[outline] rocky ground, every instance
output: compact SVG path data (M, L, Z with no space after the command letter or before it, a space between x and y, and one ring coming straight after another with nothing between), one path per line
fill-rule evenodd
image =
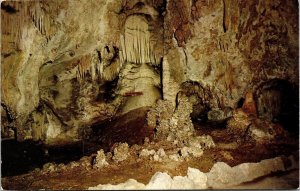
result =
M280 155L286 162L286 166L291 162L288 158L297 148L296 144L283 143L263 145L250 145L246 143L237 144L236 142L232 143L216 142L216 147L204 150L202 155L197 157L191 156L186 158L171 144L167 142L163 143L153 142L148 142L147 139L143 145L134 145L130 147L125 143L119 145L111 152L105 153L101 150L90 156L84 157L77 161L73 161L66 165L50 163L45 164L42 169L37 169L29 173L17 176L2 178L2 186L6 189L85 189L102 184L118 184L126 181L129 179L134 179L144 184L148 183L153 175L157 172L166 172L171 176L186 176L188 167L198 169L202 172L209 172L216 162L224 162L232 166L247 162L258 162L264 159L273 158ZM295 160L297 160L298 153L294 153ZM296 179L299 175L293 172ZM299 185L294 185L291 187L295 188ZM281 188L279 184L277 188Z
M299 168L298 140L287 136L274 136L274 138L263 139L261 134L257 137L252 135L248 129L238 136L236 132L242 129L235 130L233 125L227 128L210 124L193 124L189 117L183 117L188 111L189 104L183 99L173 112L164 112L173 109L166 101L158 102L155 107L146 109L145 116L141 110L135 110L139 113L135 119L132 113L127 115L127 122L119 123L125 126L128 121L133 126L125 128L111 128L112 132L118 130L120 134L130 134L130 131L139 130L134 125L133 121L139 119L136 124L141 125L138 121L144 121L147 125L142 128L149 128L148 134L153 129L153 136L145 136L143 143L133 144L126 143L126 136L121 136L124 140L120 139L107 150L101 149L88 156L84 156L79 160L70 162L66 164L48 163L26 174L2 178L2 187L7 189L98 189L111 188L115 189L154 188L159 185L163 188L173 188L177 185L181 188L180 180L185 182L186 188L224 188L229 187L248 188L266 188L270 186L274 188L273 180L281 180L282 184L277 183L275 188L295 188L299 186L297 181L299 176L297 172ZM194 173L202 177L200 186L196 187L189 186ZM257 124L258 129L263 129L263 123L250 123ZM168 185L163 184L165 178L172 182ZM177 131L171 131L170 127L177 128ZM281 177L286 177L289 181L285 182ZM116 187L108 187L117 184L121 184ZM121 121L113 120L115 124ZM156 119L156 125L151 126ZM112 143L112 139L105 138ZM242 177L239 172L244 172ZM253 183L252 179L259 182ZM177 125L173 126L175 120ZM178 115L179 111L183 115ZM230 120L238 119L234 117ZM242 121L247 121L244 117ZM227 124L235 124L232 122Z

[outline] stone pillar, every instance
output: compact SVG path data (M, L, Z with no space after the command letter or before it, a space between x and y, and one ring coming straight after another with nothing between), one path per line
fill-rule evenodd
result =
M176 95L178 91L179 87L177 83L171 78L170 65L168 61L168 57L166 55L163 60L162 67L162 79L163 95L163 99L166 100L170 101L174 107L175 109L176 103Z

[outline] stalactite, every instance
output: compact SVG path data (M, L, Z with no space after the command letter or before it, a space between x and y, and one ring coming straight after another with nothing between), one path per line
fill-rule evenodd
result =
M115 61L110 60L106 60L106 62L112 62L110 63L105 63L105 59L102 60L99 52L95 52L95 54L91 55L83 56L78 62L76 72L76 77L79 82L82 82L89 75L92 79L93 81L99 79L110 81L116 78L118 75L122 66L120 60L113 60Z
M48 41L50 37L50 34L49 36L50 33L50 27L49 23L50 17L49 15L45 15L45 35Z
M93 74L90 72L94 69L91 68L95 65L91 64L93 63L90 55L86 55L88 56L83 56L79 61L78 66L77 64L77 69L76 74L77 80L81 82L87 75L88 74L90 74L92 77L93 79Z
M4 3L16 10L13 14L9 13L5 11L1 11L2 23L1 27L2 31L2 34L9 35L13 38L14 45L17 50L22 50L22 38L26 38L26 32L28 35L27 26L31 23L36 27L41 34L46 37L47 43L51 36L50 29L50 16L46 12L46 10L41 7L45 2L41 1L6 1L2 3ZM57 9L56 12L60 12Z
M104 68L103 63L100 63L99 66L100 70L98 71L100 71L99 76L102 77Z
M98 67L99 63L98 54L95 50L94 54L91 55L91 60L90 73L93 81L97 80L98 74Z
M90 71L91 71L91 75L93 81L94 80L96 79L96 72L94 64L92 63Z
M37 1L32 4L29 10L29 14L34 25L39 31L41 34L45 36L47 40L49 40L51 36L50 31L50 25L51 19L49 15L41 8L41 5L39 1Z
M120 37L121 46L120 55L122 55L121 62L130 62L138 64L139 63L148 63L152 61L151 57L153 57L153 56L150 50L150 34L148 26L146 19L140 16L135 15L128 17L128 18L125 24L125 32L124 37L122 34Z
M44 35L44 24L45 23L41 22L41 34ZM44 15L41 16L41 21L44 21Z

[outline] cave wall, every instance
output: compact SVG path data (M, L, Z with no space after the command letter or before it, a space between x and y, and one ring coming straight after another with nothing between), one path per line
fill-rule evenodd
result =
M160 98L170 100L175 106L178 92L185 92L185 83L197 83L197 87L201 90L195 103L204 107L203 112L214 109L236 108L239 100L245 96L247 92L254 92L263 84L275 79L283 80L298 89L298 2L294 0L258 0L250 1L208 0L75 0L64 1L49 0L45 1L21 2L1 2L2 47L1 58L1 126L2 137L15 137L19 140L29 139L40 140L50 144L62 141L72 141L81 139L91 124L137 108L152 105Z
M209 100L211 108L223 108L227 106L235 108L240 98L245 97L246 92L254 92L257 86L265 82L275 79L282 79L294 84L298 84L298 53L299 48L298 43L298 6L297 1L233 1L199 0L187 1L181 0L179 1L169 1L167 8L167 12L165 26L165 30L172 30L173 32L167 32L166 40L166 53L164 61L165 67L170 71L169 77L165 81L171 81L169 87L164 91L170 94L169 90L174 90L173 96L167 96L174 102L176 98L176 93L180 90L182 82L189 81L197 82L210 91L212 95Z
M8 125L18 131L16 136L19 140L28 139L47 140L44 138L58 138L58 135L66 135L72 138L78 138L78 127L85 125L86 121L90 122L95 117L106 117L114 113L114 108L105 103L92 103L96 96L92 89L98 89L103 82L97 83L94 78L93 84L81 79L89 73L93 73L88 71L93 62L99 62L98 53L104 49L109 43L118 45L119 41L114 37L119 35L119 21L117 14L121 7L121 1L59 1L2 2L1 11L2 29L2 49L1 78L2 82L1 91L2 96L1 101L11 119ZM41 132L36 132L32 127L36 127ZM44 139L34 134L43 134ZM94 58L96 53L96 61ZM105 56L109 59L109 55Z

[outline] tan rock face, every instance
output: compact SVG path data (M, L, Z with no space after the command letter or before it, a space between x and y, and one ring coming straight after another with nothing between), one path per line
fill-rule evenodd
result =
M193 116L211 110L222 110L226 107L235 109L239 100L245 96L247 92L253 92L253 100L257 107L257 114L273 118L284 109L279 105L271 111L263 111L272 96L277 104L283 99L280 88L273 91L263 85L275 79L282 80L293 88L298 89L298 3L292 0L284 1L280 0L274 1L269 0L243 1L235 2L227 0L221 1L211 0L207 1L197 0L192 1L182 0L136 0L132 1L120 0L72 0L58 3L52 0L38 2L4 2L1 11L2 30L1 47L1 113L2 135L9 137L16 137L20 140L29 139L40 140L50 143L60 140L73 140L82 138L82 134L91 124L140 107L151 106L159 99L167 99L175 108L177 93L183 91L185 82L198 83L204 93L199 97L197 93L186 95L193 106Z

